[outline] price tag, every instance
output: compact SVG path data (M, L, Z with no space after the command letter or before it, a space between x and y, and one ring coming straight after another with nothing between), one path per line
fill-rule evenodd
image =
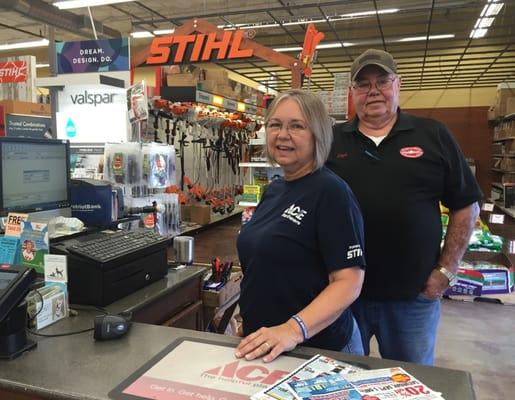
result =
M492 212L494 209L494 204L492 203L484 203L482 206L482 210L489 212Z
M490 214L489 222L492 223L499 224L503 224L504 222L504 214Z
M511 254L515 254L515 241L513 240L512 239L509 243L509 253Z

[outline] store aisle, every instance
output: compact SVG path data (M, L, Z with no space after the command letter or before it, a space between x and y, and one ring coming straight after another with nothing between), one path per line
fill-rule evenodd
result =
M437 366L455 369L467 370L472 373L477 400L493 400L512 397L515 390L515 342L512 337L515 330L515 306L480 303L472 303L448 300L444 300L442 306L442 316L438 334L437 354L435 362ZM240 227L240 218L235 218L199 233L195 237L195 243L196 261L207 263L216 255L224 260L233 260L238 263L235 241ZM372 356L378 356L377 346L372 345Z

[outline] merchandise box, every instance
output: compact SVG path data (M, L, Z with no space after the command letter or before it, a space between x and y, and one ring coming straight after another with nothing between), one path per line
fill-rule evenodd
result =
M507 98L506 103L506 115L514 114L515 112L515 94L514 97L511 97Z
M51 116L51 109L50 104L36 103L18 101L8 100L0 100L0 106L5 114L19 114L26 115L47 116Z
M457 276L457 282L454 286L450 287L445 291L444 295L449 296L455 295L458 296L472 296L477 297L482 295L482 291L484 283L484 275L480 272L475 270L471 270L459 268Z
M211 206L207 205L203 205L199 204L200 205L191 205L190 210L190 216L189 220L196 223L200 225L205 225L211 223Z
M191 207L191 205L187 204L181 204L181 220L184 221L190 221Z
M216 308L224 305L235 296L240 293L240 285L243 274L242 276L241 268L237 267L233 267L231 275L228 281L218 290L210 290L202 289L202 299L204 306Z
M166 76L167 86L182 87L196 86L198 81L198 77L191 73L179 73L177 74L170 74Z
M500 268L477 268L474 270L482 273L484 278L484 282L482 290L482 295L495 294L510 293L514 291L514 268L513 264L510 260L504 253L486 252L477 252L467 251L463 257L464 261L468 261L476 264L479 262L487 262L500 265Z

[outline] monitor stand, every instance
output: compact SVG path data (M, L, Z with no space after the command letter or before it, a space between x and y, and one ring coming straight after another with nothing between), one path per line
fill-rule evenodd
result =
M36 342L28 339L26 334L27 318L27 304L24 300L17 307L13 308L9 314L0 324L0 359L7 359L11 360L19 356L24 352L36 347Z

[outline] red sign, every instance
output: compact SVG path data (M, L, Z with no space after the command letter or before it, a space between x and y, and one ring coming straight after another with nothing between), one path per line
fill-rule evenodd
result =
M0 63L0 83L26 82L28 78L27 63L28 62L19 60L17 61L12 61L4 62Z
M408 158L417 158L421 157L424 153L423 149L419 147L405 147L401 149L400 150L400 154L405 157Z
M253 48L244 49L240 48L243 40L243 31L237 30L235 31L225 31L221 40L217 41L215 32L204 34L179 35L154 38L150 48L150 55L146 61L146 65L155 65L172 64L218 60L248 58L253 56ZM215 59L212 51L217 50L217 54ZM172 49L175 51L171 54Z

